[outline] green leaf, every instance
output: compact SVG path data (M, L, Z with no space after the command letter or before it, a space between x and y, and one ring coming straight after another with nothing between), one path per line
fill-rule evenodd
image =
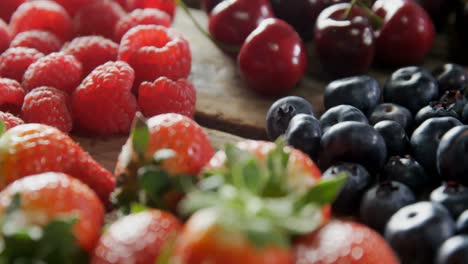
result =
M206 192L196 191L186 195L186 197L180 202L179 207L179 212L183 215L189 215L194 212L204 208L215 207L220 204L220 198L218 194L213 192Z
M0 121L0 136L3 135L4 132L6 131L4 122L1 120Z
M242 170L244 186L251 192L255 194L260 194L264 186L263 175L261 172L258 160L256 159L252 159L247 161L244 165Z
M171 185L171 177L169 174L157 167L152 165L151 165L140 168L138 171L138 180L140 189L144 191L152 197L157 198L159 194L160 194Z
M334 179L321 180L315 185L298 200L295 206L296 210L302 209L302 208L311 203L319 205L322 205L330 203L334 201L347 181L348 177L347 173L343 172L338 175Z
M133 203L131 206L130 213L133 214L139 213L148 210L148 207L142 204L138 203Z
M132 128L131 135L132 145L134 150L140 157L144 156L145 153L147 149L150 138L150 132L145 119L141 113L137 113L135 117L134 122Z
M20 193L15 193L13 197L12 196L12 200L8 207L6 211L7 214L10 214L21 208L21 200Z
M287 193L285 181L285 177L289 160L290 155L284 151L285 143L281 136L277 141L277 145L275 149L268 153L267 160L267 165L270 177L269 176L267 187L265 188L264 195L270 197L284 196Z

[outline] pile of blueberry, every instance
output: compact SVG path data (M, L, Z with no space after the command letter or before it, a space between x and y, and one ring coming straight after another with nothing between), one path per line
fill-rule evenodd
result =
M303 98L291 96L280 99L273 104L267 113L267 134L272 141L283 134L289 144L309 154L324 172L322 177L333 177L344 170L351 176L333 206L334 213L339 216L356 215L363 222L381 233L394 249L403 263L468 263L468 186L468 152L468 124L468 105L466 101L468 93L468 74L461 66L454 64L444 64L431 72L421 67L406 67L395 71L381 87L378 81L368 76L358 76L335 80L325 88L324 97L325 112L319 119L315 117L314 108Z

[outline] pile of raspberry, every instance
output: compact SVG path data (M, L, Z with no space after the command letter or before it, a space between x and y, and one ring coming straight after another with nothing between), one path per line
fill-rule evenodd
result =
M103 136L128 133L136 112L140 111L147 117L165 113L177 113L193 117L195 110L196 95L194 86L187 80L191 69L191 56L189 44L182 35L170 27L173 19L176 6L173 0L0 0L0 117L7 129L23 123L41 123L56 127L62 131L94 136Z

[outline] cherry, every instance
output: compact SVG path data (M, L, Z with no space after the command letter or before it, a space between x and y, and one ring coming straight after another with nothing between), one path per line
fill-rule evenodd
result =
M216 5L223 1L224 0L202 0L201 2L201 6L204 11L209 14Z
M306 50L302 41L297 32L288 24L280 19L270 18L261 22L259 26L248 36L240 51L238 58L238 65L241 76L247 84L248 87L261 94L268 95L279 95L284 94L293 88L299 81L305 73L307 66L307 59Z
M351 7L349 3L342 3L331 6L322 11L316 22L314 40L319 59L324 71L334 77L343 77L361 74L367 72L372 62L374 55L374 41L373 30L367 17L360 7L355 6Z
M380 61L389 65L408 65L417 64L421 62L432 46L435 34L434 26L430 18L423 8L413 1L401 0L377 0L372 7L374 13L383 18L384 22L383 26L376 32L376 40L377 56Z
M273 12L268 0L228 0L222 2L215 6L210 15L209 20L209 31L214 39L224 44L240 46L248 35L258 26L260 22L267 18L273 17Z
M294 27L295 29L300 35L304 40L311 40L313 37L314 26L317 19L322 10L331 5L336 3L345 2L344 0L297 0L293 1L289 0L270 0L272 6L275 14L277 17L284 20Z

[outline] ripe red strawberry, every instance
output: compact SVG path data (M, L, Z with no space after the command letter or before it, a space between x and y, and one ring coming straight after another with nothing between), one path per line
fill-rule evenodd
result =
M93 2L95 0L54 0L52 1L59 3L73 18L79 9L80 9L84 6L88 5L88 4Z
M10 44L10 33L8 25L1 19L0 20L0 54L7 50Z
M18 117L8 112L1 112L0 110L0 120L4 123L5 127L5 130L7 130L14 127L19 125L24 124L24 121Z
M188 81L184 79L181 79L177 81L173 81L165 77L161 77L153 82L144 82L140 84L138 92L138 101L143 113L146 117L150 117L161 114L168 113L178 113L189 117L193 117L195 112L196 94L194 86Z
M30 30L32 31L27 31L19 33L11 42L10 47L24 47L33 48L45 54L49 54L50 53L59 51L62 46L62 42L57 36L52 33L47 31L35 30Z
M129 133L131 124L137 110L137 102L135 97L131 92L134 79L134 71L127 63L120 61L116 62L108 62L96 68L83 80L74 93L72 97L72 108L76 124L82 131L95 135L107 135L123 133Z
M10 20L10 18L13 13L22 3L26 2L26 0L2 0L1 2L0 15L0 19L4 20L7 24Z
M166 13L160 10L152 8L146 8L144 9L136 9L131 12L120 19L116 25L114 35L114 41L120 42L124 34L129 30L134 27L138 25L159 25L167 27L171 26L171 17Z
M131 29L123 36L119 50L119 59L128 62L135 69L136 79L135 86L137 87L142 81L153 81L162 76L175 80L188 77L191 67L191 55L188 41L181 35L172 29L169 29L162 26L152 25L140 25Z
M52 32L64 41L71 39L74 33L72 20L64 8L55 2L42 0L35 0L37 1L26 2L21 5L14 13L11 18L10 25L12 32L14 36L21 32L37 29L38 30L44 30Z
M175 13L176 5L174 0L126 0L127 11L128 10L130 11L136 9L151 8L155 8L163 11L168 14L171 18L172 19L173 18Z
M94 0L87 5L82 7L76 14L74 18L74 24L78 35L100 35L109 38L113 38L114 29L116 24L125 14L125 12L120 5L115 2L111 0Z
M138 264L155 263L164 248L173 236L177 234L182 227L182 225L176 217L169 213L157 210L149 210L133 214L126 216L111 224L104 234L101 237L97 245L91 260L92 264L133 263Z
M72 130L72 118L70 109L69 95L63 91L52 87L43 86L34 89L25 96L23 105L22 106L22 117L25 122L30 123L39 123L55 127L63 132L68 133Z
M99 36L86 36L82 37L78 37L74 39L65 46L62 50L65 53L72 55L81 62L83 69L82 77L85 77L92 71L97 67L109 61L115 61L117 58L118 48L118 44L109 39Z
M80 180L86 184L97 193L103 202L107 202L110 194L113 190L115 186L115 180L112 174L105 169L94 160L72 139L69 136L57 129L46 125L38 124L25 124L10 129L3 134L0 138L0 189L2 189L11 182L29 175L52 171L66 173Z
M10 112L14 114L20 113L21 107L23 103L23 100L25 96L25 92L21 86L17 81L5 78L0 78L0 111L6 112Z
M6 248L18 250L14 235L22 234L22 243L30 242L29 247L20 249L19 256L15 256L15 252L4 251L1 256L7 258L7 263L15 263L14 258L23 258L23 261L31 256L27 253L33 252L42 253L34 256L41 258L42 261L32 261L28 263L66 263L70 257L77 257L78 250L81 249L91 253L99 237L100 231L104 221L104 208L96 194L87 186L77 179L61 173L50 172L29 176L18 180L6 187L0 194L0 213L4 227L8 225L11 229L8 233L2 227L2 237ZM57 262L51 260L62 260Z
M23 75L29 66L40 58L44 56L44 54L34 49L21 47L16 48L10 48L0 55L0 76L7 78L13 79L19 82L22 82Z
M334 220L317 231L313 233L300 238L295 244L294 250L295 254L295 263L312 264L339 264L343 263L354 264L366 263L367 264L395 264L399 263L398 259L392 249L380 235L368 227L355 222Z
M25 73L24 73L22 85L25 90L30 91L36 87L45 86L51 86L71 94L79 84L81 80L82 70L82 65L74 56L66 54L62 52L55 53L52 53L38 60L29 66Z

